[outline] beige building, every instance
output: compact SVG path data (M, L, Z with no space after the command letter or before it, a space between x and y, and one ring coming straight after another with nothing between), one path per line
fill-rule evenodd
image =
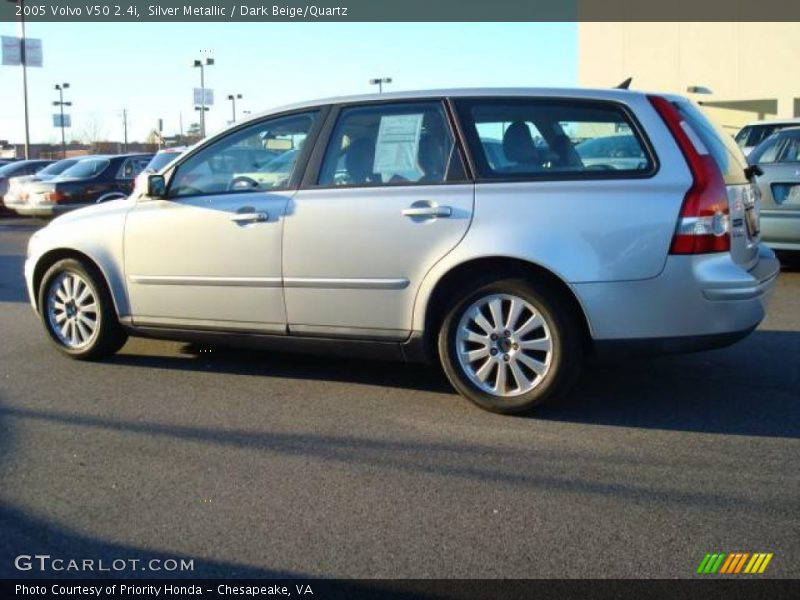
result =
M720 124L731 130L737 130L746 122L760 119L800 117L800 23L623 23L581 22L578 26L578 69L579 85L589 87L611 87L632 76L632 89L678 93L689 96L702 103ZM689 88L706 90L712 93L688 93Z

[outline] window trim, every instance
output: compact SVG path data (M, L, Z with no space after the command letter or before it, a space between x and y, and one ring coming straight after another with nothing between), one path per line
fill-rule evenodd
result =
M466 151L473 169L474 181L481 184L494 183L542 182L553 181L589 181L647 179L653 178L660 171L660 163L651 141L630 107L624 103L616 100L554 96L533 96L468 96L452 98L455 115L464 136ZM622 171L568 171L553 173L527 173L495 175L488 175L491 170L484 152L478 151L481 147L480 138L469 111L472 106L481 103L515 104L560 103L593 107L611 107L619 111L627 120L650 163L650 169L639 171L632 170Z
M315 145L314 152L307 166L305 174L299 189L304 190L328 190L373 189L413 187L427 187L449 185L461 185L473 183L464 156L462 141L454 123L445 98L440 96L432 96L407 99L392 98L385 100L371 100L336 103L328 115L325 125ZM372 183L337 185L332 184L324 185L319 184L319 178L328 149L342 113L348 109L387 106L406 106L419 104L438 105L441 110L453 141L453 150L452 157L443 181L422 183L414 182L399 182L376 185ZM454 180L453 171L461 170L463 177ZM453 165L454 160L459 160L461 165Z
M230 127L203 141L196 147L183 153L178 160L173 163L165 173L166 185L165 200L174 202L207 196L236 195L243 196L249 193L277 193L297 190L305 173L311 153L315 149L317 140L330 111L332 105L318 105L272 113L261 117L244 121L234 127ZM295 163L295 167L287 186L259 190L245 191L227 191L211 193L191 194L176 196L169 196L171 190L175 174L181 165L196 155L229 135L233 135L242 130L255 127L269 121L305 115L316 114L302 149L299 154Z

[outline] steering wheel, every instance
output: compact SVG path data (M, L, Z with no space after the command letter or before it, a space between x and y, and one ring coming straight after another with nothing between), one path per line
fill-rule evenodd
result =
M242 191L258 189L259 185L257 181L249 177L245 176L236 176L230 183L228 187L228 191Z

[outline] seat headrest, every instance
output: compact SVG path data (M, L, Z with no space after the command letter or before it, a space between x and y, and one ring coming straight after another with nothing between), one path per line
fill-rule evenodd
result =
M346 151L344 161L345 167L352 182L357 183L365 183L373 173L373 169L375 146L374 140L367 138L358 138L351 142Z
M511 161L520 164L535 164L541 162L541 156L539 151L535 146L530 130L524 122L520 121L516 121L511 124L503 135L503 148L506 158Z

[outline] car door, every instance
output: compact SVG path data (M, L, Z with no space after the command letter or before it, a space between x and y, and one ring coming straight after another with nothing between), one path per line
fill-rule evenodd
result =
M133 321L137 325L278 333L286 333L286 319L281 282L282 234L286 207L299 181L299 167L305 159L304 142L315 135L318 127L319 111L307 111L268 119L236 129L187 155L168 173L169 185L164 199L140 198L128 215L125 230L125 268ZM273 162L290 151L294 159Z
M465 177L463 164L443 102L437 101L349 105L337 109L326 125L325 143L318 144L300 190L290 201L284 229L284 283L289 333L299 335L342 336L369 339L403 339L410 334L413 305L417 290L426 272L462 240L469 226L473 209L474 186Z

